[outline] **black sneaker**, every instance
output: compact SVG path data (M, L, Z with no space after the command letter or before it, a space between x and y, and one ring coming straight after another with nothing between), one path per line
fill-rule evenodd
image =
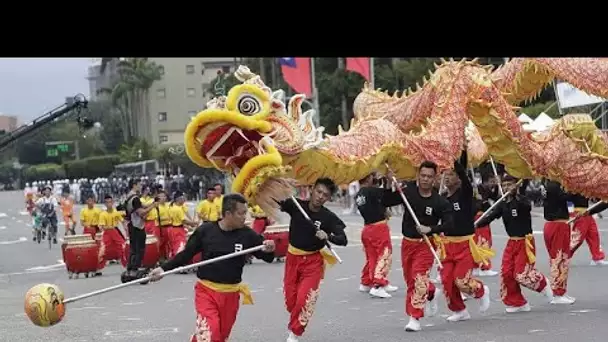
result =
M55 238L53 238L53 244L57 244L57 239Z

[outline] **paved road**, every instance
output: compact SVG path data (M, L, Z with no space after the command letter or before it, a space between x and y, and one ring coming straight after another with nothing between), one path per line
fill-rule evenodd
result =
M443 301L438 317L423 320L424 331L419 333L404 333L404 294L401 290L392 298L387 300L373 299L357 291L360 268L363 260L358 237L361 221L358 216L341 215L349 225L350 247L337 249L345 262L328 270L314 317L303 341L327 342L348 341L368 342L375 340L395 342L415 337L418 341L485 342L503 342L522 341L537 342L606 341L608 326L604 325L608 318L608 268L589 266L589 252L584 246L575 257L569 283L572 295L579 300L572 306L551 306L539 295L526 291L533 308L532 312L506 315L498 297L498 278L484 278L491 290L492 306L485 315L478 314L476 301L467 301L473 318L469 322L451 323L445 322L448 312ZM23 313L23 294L33 285L44 282L58 284L68 297L119 283L120 266L110 266L100 278L68 280L65 270L57 261L60 257L59 248L49 249L27 241L7 243L30 237L27 216L19 214L22 210L21 197L14 193L0 193L0 219L0 336L2 341L43 341L47 342L106 341L151 342L186 341L194 326L193 295L194 275L174 275L156 284L134 287L80 301L69 306L65 320L53 328L39 328L31 325ZM282 300L281 280L284 265L257 262L246 268L245 278L254 291L255 305L242 307L232 337L232 341L285 341L287 317ZM539 248L538 259L540 271L548 272L547 254L541 241L542 219L536 217L534 222ZM506 240L502 224L493 224L498 263ZM404 288L398 252L395 256L391 276L393 284ZM400 219L392 219L391 224L394 246L398 250ZM603 240L607 238L608 220L599 220Z

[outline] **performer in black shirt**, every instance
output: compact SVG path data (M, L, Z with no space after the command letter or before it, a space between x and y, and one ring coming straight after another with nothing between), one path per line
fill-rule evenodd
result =
M570 256L571 230L567 222L569 219L569 213L567 203L570 197L564 190L559 183L545 179L544 186L544 217L546 221L543 232L545 243L550 259L550 264L551 270L556 270L550 274L551 280L551 286L555 297L552 303L561 304L574 304L575 298L566 295Z
M416 181L406 183L406 187L403 191L421 225L417 227L409 211L404 211L402 222L402 230L403 238L401 246L401 257L402 269L407 288L406 299L406 315L411 318L405 328L406 331L421 331L421 326L419 321L425 314L425 307L428 301L429 305L427 315L432 316L437 312L437 298L440 292L429 280L429 276L434 260L434 256L423 238L423 233L432 239L432 234L453 229L452 211L448 202L433 189L433 184L437 174L437 165L430 161L424 161L419 167ZM388 206L403 204L403 200L398 193L394 193L384 204Z
M127 223L130 246L130 252L129 261L127 267L127 272L122 277L122 281L129 281L144 274L138 271L142 263L146 246L145 218L149 212L158 206L158 202L154 202L146 206L143 205L139 196L141 189L141 180L137 178L129 179L129 186L131 190L128 195L123 208L118 209L127 211L125 219Z
M347 245L344 222L328 209L324 205L336 191L336 185L329 178L321 178L316 181L309 201L297 200L300 205L312 221L307 220L302 214L291 198L280 203L281 210L290 215L288 252L285 261L285 270L283 284L286 308L290 314L288 342L298 342L298 337L303 334L313 312L319 293L319 285L324 275L325 263L335 264L336 260L330 252L324 249L326 241L343 246Z
M571 247L570 258L572 258L577 249L581 246L585 240L588 244L592 259L591 264L593 266L608 264L608 263L605 259L605 254L601 246L600 237L596 221L592 215L584 215L588 208L589 204L589 199L582 195L578 194L570 194L570 200L574 205L574 212L569 216L574 217L578 217L573 223L571 233Z
M372 173L359 181L361 188L355 197L355 201L359 212L363 218L364 222L364 226L361 235L362 242L366 260L362 272L359 291L364 292L368 292L371 296L383 298L391 298L390 292L394 292L399 288L389 285L388 274L390 270L392 262L392 246L390 230L387 219L386 214L387 209L390 199L394 197L394 193L390 190L381 188L376 185L375 178L375 174Z
M474 220L477 220L486 211L492 206L490 205L500 198L499 190L496 181L496 176L489 177L482 179L482 184L476 187L473 202L473 212ZM493 242L491 228L490 224L482 226L476 226L474 238L478 246L488 249L492 248ZM487 260L487 264L482 262L475 265L473 272L473 276L495 276L499 273L493 270L491 260Z
M480 311L485 312L490 306L489 288L480 281L472 276L472 271L476 264L487 263L488 259L494 255L493 251L477 245L474 239L473 202L473 188L466 171L467 161L466 149L462 153L460 160L454 163L454 170L446 171L447 198L453 209L454 224L453 228L444 232L440 245L443 267L440 272L442 282L449 308L454 314L446 319L453 322L470 319L470 315L467 310L461 292L480 300Z
M509 238L503 254L501 270L501 299L507 307L506 311L510 313L530 311L530 307L523 295L520 286L524 286L529 289L545 295L551 303L553 299L553 294L546 277L535 268L536 254L535 240L533 235L531 213L531 199L526 196L526 189L530 180L525 180L517 189L517 179L505 173L502 184L503 190L509 194L505 200L499 204L475 226L484 226L501 217Z
M250 291L246 285L242 283L242 275L247 255L243 255L199 267L197 271L198 282L195 287L195 307L197 314L197 329L191 341L227 341L238 314L240 294L243 294L243 304L253 304ZM274 258L274 241L266 241L251 229L245 226L245 220L247 213L247 207L246 200L239 194L231 194L223 196L222 207L222 220L218 222L208 222L197 228L189 239L184 250L180 252L173 258L151 272L152 281L160 280L162 272L171 270L189 263L196 254L202 253L202 260L207 260L264 244L264 250L252 254L256 257L270 263Z

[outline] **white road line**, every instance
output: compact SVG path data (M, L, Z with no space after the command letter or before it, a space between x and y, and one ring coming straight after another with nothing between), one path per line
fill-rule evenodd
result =
M70 308L70 311L74 311L91 310L101 310L106 308L104 307L86 306L84 307Z
M40 273L44 273L62 271L62 269L60 268L53 268L51 269L45 269L32 271L16 272L0 274L0 277L4 276L8 276L27 275Z
M123 306L132 306L144 304L144 302L125 302L127 303L122 303Z
M166 302L170 302L181 301L187 300L190 298L184 297L180 297L178 298L171 298L166 300Z
M63 260L56 260L59 262L56 264L44 266L38 266L26 269L25 271L27 272L43 270L49 269L60 268L64 267L65 264L64 264Z
M0 230L3 230L7 228L6 226L0 226Z
M30 214L26 211L20 211L20 213L19 211L20 215L25 216Z
M28 240L26 237L21 237L17 240L9 241L0 241L0 245L8 245L20 243L24 242Z
M340 278L334 279L337 281L344 281L349 280L353 277L343 277L345 278Z
M18 223L23 223L23 221L21 220L17 220Z
M0 213L0 218L3 218L9 216L5 213Z
M120 338L130 337L132 338L136 338L140 337L144 335L155 335L162 334L179 333L179 330L176 326L171 328L146 329L138 330L130 330L108 331L104 332L104 336Z

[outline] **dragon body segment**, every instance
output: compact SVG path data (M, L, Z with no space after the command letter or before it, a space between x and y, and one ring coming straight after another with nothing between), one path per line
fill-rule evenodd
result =
M534 96L556 77L567 81L583 90L598 96L608 97L608 61L603 59L515 59L493 72L490 67L478 65L476 61L444 62L416 90L393 96L365 87L355 100L353 121L348 132L339 128L339 135L323 137L323 128L313 126L313 111L302 112L301 106L304 96L296 95L285 104L282 91L273 91L245 67L240 67L234 75L244 83L233 87L226 97L217 97L188 124L185 141L186 152L193 161L202 167L211 167L234 174L233 191L241 193L271 215L275 210L275 201L291 196L289 179L294 179L300 184L310 184L320 177L329 177L340 184L360 179L374 170L386 172L386 162L400 179L413 179L420 162L432 159L442 169L450 169L467 141L472 164L483 162L490 155L505 166L508 172L518 177L546 177L560 181L568 190L608 200L608 175L608 143L588 115L566 115L549 132L534 134L525 133L517 118L513 105ZM602 75L588 74L604 71Z

